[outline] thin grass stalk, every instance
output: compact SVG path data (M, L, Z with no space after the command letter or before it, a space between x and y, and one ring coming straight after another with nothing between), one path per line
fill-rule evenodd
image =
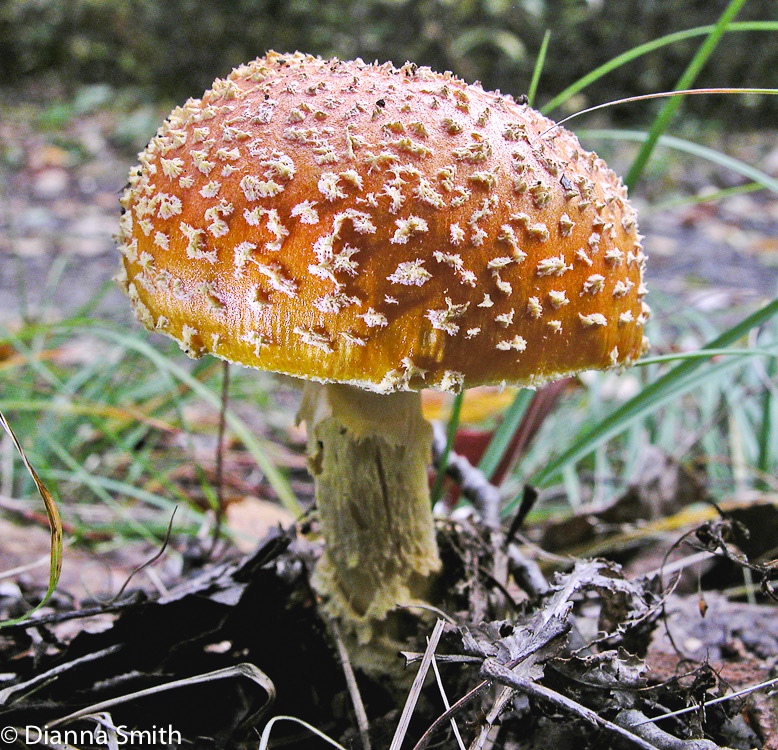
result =
M477 467L487 476L491 479L514 435L526 413L535 393L532 389L522 388L517 393L505 413L501 422L496 429Z
M447 436L445 448L440 458L440 463L431 493L431 501L434 506L440 499L448 465L448 458L453 447L455 437L459 422L464 395L464 390L460 390L455 396L452 402L451 412L447 427Z
M7 432L3 432L0 438L0 494L10 498L14 493L15 461L15 450L12 438ZM0 402L0 412L9 410L3 407Z
M725 397L726 401L726 421L730 460L729 460L735 496L742 496L749 487L751 475L749 468L749 462L746 457L746 451L748 420L744 413L741 399L733 398L729 392Z
M551 33L550 30L546 30L541 45L533 70L532 76L527 94L527 102L529 106L534 106L534 102L536 95L539 81L544 65Z
M563 90L544 105L540 111L545 114L550 113L576 94L609 73L642 56L667 46L699 36L709 36L715 28L713 24L674 32L642 44L624 52L594 69ZM726 33L750 31L765 32L778 31L778 22L772 21L746 21L744 22L733 22L725 29Z
M570 464L562 468L562 479L566 497L569 504L575 511L582 506L584 501L581 480L573 465Z
M266 750L270 745L270 735L276 723L282 721L286 721L294 723L306 729L314 736L320 739L338 750L347 750L342 745L331 738L312 725L305 721L296 717L288 715L277 715L270 719L265 726L259 741L258 750ZM281 744L286 744L282 740Z
M690 88L701 70L717 46L721 38L747 0L731 0L679 79L675 89L677 91ZM659 138L666 130L683 102L683 97L670 97L662 107L652 124L647 138L633 162L625 179L625 183L630 189L636 184L651 156Z
M690 196L679 197L653 203L641 212L642 217L673 209L710 203L719 203L729 198L763 190L764 186L755 182L745 184Z
M757 485L763 489L768 489L766 483L762 477L768 476L772 471L775 463L775 451L778 444L778 425L776 421L776 405L775 388L770 386L775 382L778 371L778 364L774 358L767 363L766 375L768 380L760 398L761 422L758 434L759 441L756 467L760 475Z
M222 379L221 404L217 436L217 444L215 458L215 502L214 506L215 520L209 552L209 558L213 555L221 535L226 509L224 493L224 439L226 428L226 414L229 398L229 363L225 361L222 365Z
M700 408L699 424L717 426L721 429L707 429L702 431L699 443L703 450L705 471L707 475L707 486L716 494L724 493L732 484L733 477L732 470L732 436L729 430L732 425L729 419L730 414L726 404L723 400L724 384L712 378L702 383L696 398ZM727 388L733 388L735 384L728 384Z

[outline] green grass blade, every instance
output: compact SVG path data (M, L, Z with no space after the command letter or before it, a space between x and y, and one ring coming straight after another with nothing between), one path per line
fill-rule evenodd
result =
M493 475L525 413L535 395L535 391L523 387L516 394L511 404L506 411L501 422L495 431L477 467L489 478Z
M27 457L23 448L3 414L0 411L0 425L10 438L21 458L24 465L35 484L45 506L50 528L50 555L49 578L47 590L39 603L21 617L1 622L0 627L16 624L23 621L46 604L54 592L58 583L62 567L63 545L63 527L57 505L49 491L43 483Z
M77 482L87 487L103 502L110 508L143 538L151 542L157 541L155 536L142 524L133 518L130 508L115 500L109 492L103 487L103 478L95 476L88 472L62 445L45 435L45 441L71 472L66 475L68 481Z
M448 463L448 457L453 447L455 437L459 422L464 395L464 390L460 390L453 399L451 413L447 427L447 438L445 447L440 460L440 466L437 472L435 481L431 493L431 502L433 506L440 499Z
M647 414L694 387L699 380L707 376L707 372L699 373L699 369L708 362L708 358L689 358L647 386L637 395L623 404L598 423L580 433L561 454L553 458L532 479L533 484L544 485L566 465L579 460ZM778 300L773 300L725 332L705 346L703 350L714 351L727 347L755 327L765 323L778 313ZM741 364L749 358L747 354L726 359L710 368L712 372Z
M38 335L25 337L11 331L6 330L3 340L8 342L20 356L24 358L26 363L35 374L50 385L54 391L59 392L64 388L64 383L40 355L43 350L41 336L43 332L39 330ZM34 388L34 383L30 381L30 394Z
M764 172L740 160L722 153L715 149L673 136L661 135L658 140L658 144L707 160L741 175L778 194L778 180ZM578 132L581 139L623 140L622 141L648 142L650 135L642 131L619 129L593 129Z
M680 31L669 34L639 45L617 56L594 69L566 88L542 107L540 112L547 114L555 109L576 94L602 77L637 58L672 44L699 36L710 35L715 28L714 24ZM778 31L778 21L748 21L746 22L733 22L726 28L726 32L749 31Z
M45 476L61 481L75 482L87 486L91 489L98 487L107 491L136 499L169 514L174 510L178 503L168 498L137 487L130 483L94 474L81 467L81 471L75 473L58 469L44 470ZM188 510L198 518L202 518L203 512L189 503ZM71 459L68 464L72 469L78 465ZM57 446L56 450L62 447Z
M675 90L689 89L718 44L722 36L743 6L747 0L730 0L721 16L692 59L676 85ZM668 99L653 122L647 138L633 162L631 167L625 179L625 183L629 189L634 186L642 173L660 137L666 130L682 103L684 97L676 96Z
M711 366L707 372L691 372L665 379L661 378L643 389L640 394L627 402L592 427L585 430L575 438L563 453L549 461L540 472L531 478L531 483L540 486L545 484L566 465L579 460L593 452L603 444L628 428L634 423L668 403L695 388L699 388L705 379L725 370L742 365L747 361L747 357L741 356L723 360L717 364ZM704 360L689 360L696 363Z
M230 428L243 443L269 481L283 506L296 517L303 512L284 475L275 467L261 443L242 420L228 409L226 413L226 421ZM95 335L103 336L117 341L130 348L134 349L149 359L160 369L165 370L188 387L201 398L217 409L221 409L221 396L195 378L182 367L178 366L147 343L136 338L104 327L99 328L95 326L91 332Z
M32 368L51 384L52 390L59 392L66 385L33 351L25 350L21 343L62 331L88 331L91 336L112 340L127 349L136 352L155 365L160 374L172 378L185 385L194 393L217 409L221 409L221 397L186 369L177 365L149 344L134 336L119 331L102 321L84 318L72 318L62 322L29 326L19 336L8 334L11 341L22 350ZM300 515L302 510L287 480L272 462L261 440L257 439L245 423L229 409L226 416L229 426L246 447L267 479L283 506L293 515Z
M131 407L121 408L102 403L86 403L69 398L55 397L48 399L0 399L0 408L10 412L23 412L42 413L72 416L88 416L106 418L125 421L133 420L141 422L161 430L169 431L172 427L163 421L155 418Z
M547 30L544 35L540 49L535 64L527 96L529 106L533 106L538 86L540 76L544 65L550 38L550 30Z
M720 203L728 198L761 190L765 187L757 182L752 182L745 184L690 196L671 198L667 200L657 202L645 207L641 212L641 218L651 214L658 214L665 211L688 206L710 203Z
M774 384L778 373L778 363L772 359L767 366L766 376L768 380L760 398L761 422L758 434L758 453L756 463L756 467L762 478L770 475L775 459L776 444L778 446L778 424L776 424L776 397ZM766 489L765 479L759 479L759 485Z
M658 355L654 357L647 357L642 359L635 363L635 366L644 366L671 361L684 360L696 358L708 359L717 356L749 355L768 356L773 358L778 357L778 352L775 347L767 347L763 348L740 348L704 349L686 352L682 352L665 355Z

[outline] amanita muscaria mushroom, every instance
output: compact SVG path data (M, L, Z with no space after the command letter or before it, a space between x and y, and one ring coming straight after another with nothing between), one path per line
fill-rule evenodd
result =
M644 259L634 213L622 184L599 157L582 149L576 137L519 101L409 63L400 67L270 53L217 80L208 92L175 109L146 148L124 194L120 238L125 265L120 279L142 324L175 338L191 357L210 353L228 361L307 379L301 416L307 422L309 461L317 486L317 502L326 545L314 579L328 613L350 623L363 641L394 607L424 598L439 565L426 473L430 450L430 428L421 415L419 388L455 391L469 385L508 382L532 386L587 369L620 366L634 361L645 348Z

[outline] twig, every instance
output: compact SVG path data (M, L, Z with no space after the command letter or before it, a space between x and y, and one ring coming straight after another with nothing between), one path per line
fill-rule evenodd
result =
M516 674L508 667L500 663L495 658L486 658L480 672L488 679L510 687L536 697L545 699L557 705L595 725L608 730L631 742L644 750L656 750L655 745L651 744L637 735L618 725L603 718L594 711L559 693L539 684L523 678Z
M408 696L390 746L389 750L399 750L406 735L408 726L424 681L430 667L433 655L442 634L446 622L439 619L436 623L427 645L424 656Z
M525 485L519 507L511 522L505 537L505 545L508 546L513 542L527 515L536 502L539 496L538 490L530 485Z
M442 655L438 654L435 658L435 663L482 663L482 657L469 655L457 654L452 655L446 654ZM424 654L420 652L399 651L406 661L406 666L419 661L423 658Z
M659 567L643 575L646 580L681 571L688 567L710 559L716 557L715 553L707 551L703 551L678 559L672 563L666 564L664 562L668 556L663 557L663 564Z
M412 750L424 750L429 744L434 734L453 716L460 712L466 704L479 695L492 684L492 680L487 679L477 685L433 721ZM564 634L571 625L560 618L555 626L550 628L550 632L546 636L528 644L512 659L505 665L506 669L510 670L546 646L554 639ZM477 647L477 643L473 642L473 646Z
M706 708L716 704L741 697L750 693L778 683L778 678L775 678L743 689L737 692L710 700L698 705L692 706L672 712L667 713L654 717L646 719L633 726L651 723L668 718L674 717L694 711Z
M60 623L76 619L83 619L96 616L115 613L144 603L150 599L139 592L135 592L120 602L106 604L88 608L58 613L6 624L2 626L10 630L25 629Z
M674 637L670 629L668 612L665 605L669 597L674 591L680 582L682 575L682 569L678 571L675 578L667 589L664 585L663 576L665 565L671 554L676 549L690 536L696 533L696 528L686 532L674 542L664 555L660 566L658 579L659 583L659 587L662 592L661 607L661 615L665 629L665 633L672 647L681 660L688 660L690 657L681 650ZM717 511L718 509L714 504Z
M500 522L499 513L501 501L500 491L495 485L491 484L483 473L471 464L467 458L450 450L447 458L448 462L445 471L460 487L462 493L480 512L486 525L492 528L497 528ZM443 426L436 422L433 426L433 461L437 466L445 453L447 442L447 436Z
M652 719L647 719L643 713L634 709L622 710L616 717L616 721L622 726L629 730L635 729L636 733L658 750L722 750L719 745L709 740L699 739L681 740L653 725Z
M329 624L344 674L347 687L354 709L363 750L371 750L368 719L348 653L337 623L333 620Z

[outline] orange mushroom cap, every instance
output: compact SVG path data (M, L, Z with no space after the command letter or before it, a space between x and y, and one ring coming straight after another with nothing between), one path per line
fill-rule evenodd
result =
M202 98L175 109L143 152L124 195L120 237L125 269L121 279L141 323L174 337L192 357L208 352L232 362L325 382L347 382L380 392L428 387L447 389L503 381L532 385L586 369L621 365L635 360L645 348L644 259L634 213L621 182L594 153L583 150L574 135L512 98L409 63L401 67L269 53L216 81Z

